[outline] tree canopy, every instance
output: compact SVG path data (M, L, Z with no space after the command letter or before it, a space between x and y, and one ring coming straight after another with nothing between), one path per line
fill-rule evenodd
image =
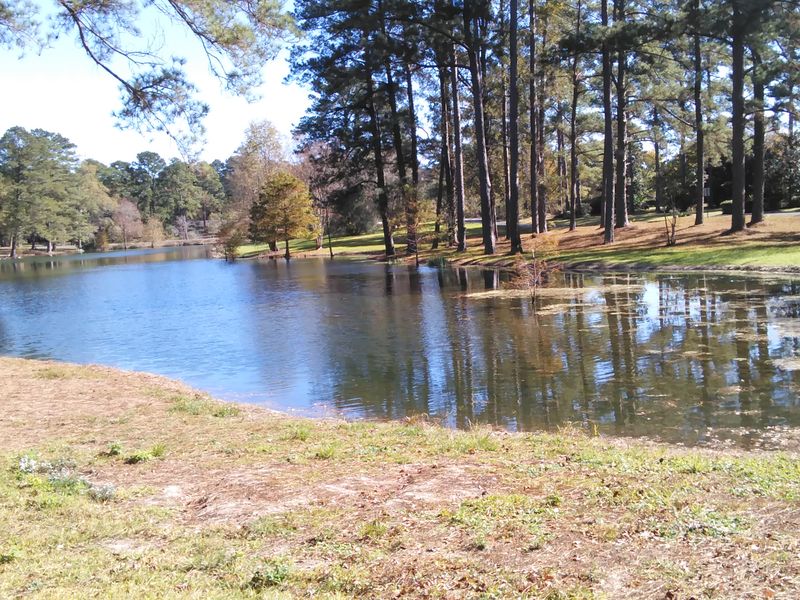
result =
M56 0L46 3L33 3L28 0L2 0L0 4L0 44L28 49L45 47L52 38L65 34L73 35L89 59L120 85L121 105L115 114L121 126L167 132L185 149L202 134L202 119L209 109L196 95L196 89L185 73L185 59L173 56L153 32L143 30L144 21L156 22L162 27L174 23L187 29L198 41L206 56L209 69L231 92L248 96L261 81L261 70L265 63L276 55L280 45L292 32L292 22L280 0L197 1L157 0L114 1L98 0Z

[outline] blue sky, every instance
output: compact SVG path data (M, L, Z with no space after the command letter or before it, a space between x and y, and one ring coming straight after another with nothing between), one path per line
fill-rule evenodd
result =
M109 163L115 160L132 160L139 151L152 150L167 158L180 155L175 144L167 135L119 131L111 113L120 107L117 83L88 60L72 35L63 34L40 53L28 51L22 56L18 49L0 49L0 79L4 91L0 96L0 134L10 127L40 128L60 133L76 144L80 156ZM205 123L207 129L206 144L199 149L201 159L226 159L242 141L244 131L250 122L268 119L287 137L306 109L308 92L295 84L283 83L289 69L284 55L263 67L264 83L258 91L261 99L252 104L225 92L218 81L208 73L206 60L198 43L182 30L171 26L160 30L147 21L142 28L145 35L164 44L164 56L178 55L187 58L186 70L199 90L199 97L211 107Z

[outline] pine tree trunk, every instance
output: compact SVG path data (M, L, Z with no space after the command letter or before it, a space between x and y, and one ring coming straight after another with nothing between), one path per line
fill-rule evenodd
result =
M537 101L537 116L538 120L537 131L537 167L538 175L537 179L538 187L537 197L538 215L537 221L539 233L547 233L547 190L545 178L545 98L546 94L545 85L545 67L541 64L538 75L539 79ZM547 12L545 12L542 30L542 48L546 49L547 39Z
M559 192L559 211L563 213L568 210L568 200L566 176L565 140L563 128L563 124L564 120L562 107L559 107L559 111L557 115L556 135L557 149L557 165Z
M470 67L474 113L474 127L475 131L481 206L482 235L485 254L495 254L495 235L491 199L492 194L484 122L485 124L483 90L482 67L480 57L480 46L475 28L476 26L473 12L475 0L465 0L464 13L464 24Z
M407 234L407 255L417 254L418 248L419 202L418 194L419 190L419 167L417 133L417 120L415 108L413 89L413 81L409 54L407 49L404 64L408 110L407 115L408 121L407 125L410 142L410 157L412 178L411 187L408 192L406 216Z
M380 126L375 106L374 93L374 86L371 73L367 71L366 75L367 91L368 95L367 104L370 120L371 138L375 163L378 192L378 209L382 224L385 252L387 258L395 256L395 249L388 212L388 197L386 188ZM370 62L365 59L366 64Z
M744 90L744 39L741 13L734 2L734 25L732 45L732 191L732 211L731 228L732 232L742 231L745 226L745 151L744 147L745 139Z
M614 163L613 122L611 96L612 74L612 63L610 50L605 40L602 45L602 78L604 125L603 181L603 209L604 243L614 243L614 227L615 223L614 200ZM601 17L603 28L609 27L608 11L608 0L601 0Z
M441 106L442 165L444 172L446 207L447 245L452 246L456 244L455 224L456 220L455 216L453 164L452 148L452 130L450 124L450 108L447 75L447 67L443 65L439 69L439 75Z
M435 218L434 233L431 249L437 249L439 245L439 238L441 230L441 217L443 205L444 187L444 178L446 155L446 150L443 143L442 147L439 168L437 191L435 210Z
M580 209L580 201L578 197L578 177L577 128L577 109L580 93L578 75L578 56L577 49L572 61L571 74L572 94L570 112L570 133L569 137L570 151L570 230L574 231L577 226L576 220ZM580 37L582 14L582 1L578 0L576 10L575 36Z
M500 41L498 51L498 59L501 64L501 128L503 152L503 160L504 202L506 218L508 223L509 206L511 193L510 172L509 128L508 113L510 109L509 104L509 92L506 80L506 74L502 64L503 60L504 48L506 43L505 4L504 0L500 0L499 12L500 14ZM505 239L510 239L510 233L507 225Z
M455 45L451 45L451 57L452 67L450 73L450 78L453 113L453 129L455 169L454 167L455 183L454 187L455 193L456 217L457 251L464 252L467 246L466 238L464 180L463 169L463 153L458 82L458 64Z
M539 230L539 210L538 153L537 116L537 99L536 72L537 68L536 51L536 0L529 0L529 95L530 146L530 159L529 163L530 175L530 204L532 227L532 235L536 236Z
M413 213L414 208L410 199L406 165L403 147L400 118L397 103L397 92L393 74L390 55L385 52L383 64L386 80L386 94L389 102L392 132L392 137L396 158L396 163L407 224L415 219ZM384 39L388 41L388 33L386 27L385 15L383 11L382 4L379 0L378 5L378 10L381 16L381 28ZM407 250L410 245L416 247L415 231L409 231L407 235Z
M701 44L699 32L693 35L694 55L694 97L696 144L696 171L695 210L696 214L695 225L701 225L704 221L705 156L704 151L704 135L702 105L702 65ZM696 23L695 27L699 27L700 0L695 0L693 9Z
M507 225L507 232L511 245L511 254L522 253L522 247L519 229L519 143L518 120L519 112L517 31L518 27L518 0L510 0L510 84L509 105L510 121L509 125L510 141L510 174L509 178L510 188L506 219Z
M763 79L761 55L756 51L752 49L753 67L752 75L753 81L754 115L753 128L753 154L752 183L753 193L750 225L756 224L764 220L764 183L765 126L764 111L765 88Z
M617 127L615 160L616 164L615 201L615 227L625 227L629 225L628 219L626 191L626 172L627 162L626 158L627 144L627 122L626 75L627 59L625 50L620 43L617 52L617 70L616 85L617 107ZM615 22L625 23L625 0L615 0Z

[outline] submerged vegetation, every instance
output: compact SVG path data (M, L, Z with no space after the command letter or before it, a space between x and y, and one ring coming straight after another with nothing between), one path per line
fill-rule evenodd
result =
M456 433L417 419L396 423L310 421L243 406L221 418L213 407L222 405L163 378L104 369L0 358L7 418L0 426L0 596L72 597L76 595L162 597L516 597L547 598L737 597L746 589L758 597L780 597L800 587L800 534L795 522L800 494L800 461L794 454L680 449L651 443L604 439L573 429L537 434L518 434L482 429ZM60 369L59 379L41 378L40 373ZM43 410L53 396L60 401Z

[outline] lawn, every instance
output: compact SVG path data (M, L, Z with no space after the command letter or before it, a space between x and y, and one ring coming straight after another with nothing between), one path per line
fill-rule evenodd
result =
M676 246L667 247L664 216L651 212L633 216L629 227L616 230L616 242L605 246L596 216L579 219L577 231L570 232L566 220L550 221L550 230L546 235L531 236L529 223L522 223L523 243L526 254L536 250L539 255L566 267L602 269L691 269L800 270L800 217L790 214L769 214L765 223L732 235L728 233L730 217L721 215L720 211L710 211L703 226L695 226L692 214L678 218ZM443 244L436 251L431 248L433 223L426 223L421 229L423 242L420 247L420 258L423 262L444 260L455 265L478 265L498 267L512 267L517 259L509 254L509 242L504 239L505 228L500 225L497 252L489 256L483 254L480 223L472 221L467 223L468 249L462 254ZM362 255L378 258L383 256L383 235L378 233L333 238L332 243L335 255ZM312 240L296 240L289 243L294 256L328 256L328 240L321 249L316 251ZM244 258L259 256L269 251L265 245L248 245L240 248L239 255ZM398 257L405 260L405 237L400 230L395 236ZM282 249L276 254L282 257Z

